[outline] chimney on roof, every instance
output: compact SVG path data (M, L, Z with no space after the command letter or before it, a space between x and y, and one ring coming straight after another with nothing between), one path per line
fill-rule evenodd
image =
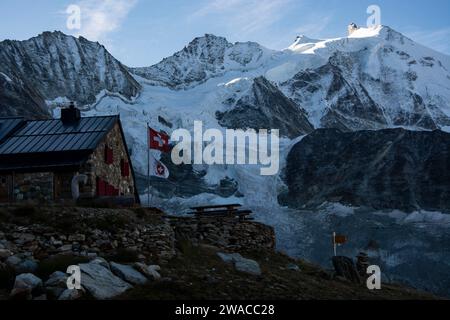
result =
M65 124L69 125L78 123L81 118L81 113L79 109L75 107L75 106L74 102L70 102L69 108L65 108L61 109L61 121Z

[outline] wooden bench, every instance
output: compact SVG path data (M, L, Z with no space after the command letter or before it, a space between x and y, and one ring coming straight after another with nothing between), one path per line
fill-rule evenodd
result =
M197 212L202 212L209 211L217 209L222 209L230 211L235 210L238 208L242 207L242 205L240 204L228 204L224 205L217 205L205 206L193 207L189 209L194 210Z
M252 214L252 210L239 210L243 206L239 204L227 204L225 205L220 205L206 206L194 207L190 208L194 212L189 212L188 214L207 217L222 217L233 216L238 217L240 221L248 220L252 220L252 218L247 217Z

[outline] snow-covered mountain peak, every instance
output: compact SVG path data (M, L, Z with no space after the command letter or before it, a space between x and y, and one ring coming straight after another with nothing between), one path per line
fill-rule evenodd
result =
M147 83L158 86L165 86L175 90L192 88L212 78L220 76L229 71L235 71L244 72L256 69L264 65L264 62L271 57L273 51L265 48L254 42L238 42L234 44L229 42L224 38L209 34L204 35L206 36L196 38L191 42L185 48L155 65L150 67L136 68L131 69L135 74L147 80Z
M308 111L310 121L317 127L338 127L345 130L375 129L400 126L415 129L433 129L447 127L450 123L450 57L418 44L400 33L386 26L381 26L376 28L361 28L353 32L349 37L326 40L303 46L299 45L291 51L290 63L285 63L266 72L272 80L278 78L285 93ZM291 75L292 70L298 71L295 75ZM288 78L279 77L286 74Z
M226 38L217 36L210 34L206 34L205 36L196 38L192 41L181 51L175 54L175 56L190 57L195 57L206 60L210 59L214 60L214 58L220 57L225 49L232 45L232 44L228 42Z

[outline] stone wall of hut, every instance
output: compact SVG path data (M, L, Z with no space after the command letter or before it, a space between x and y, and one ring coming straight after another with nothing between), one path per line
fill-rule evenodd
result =
M88 183L80 189L81 193L81 197L95 197L97 194L97 178L109 184L118 190L120 196L134 196L135 188L131 167L129 169L129 175L125 177L122 173L122 161L128 162L129 161L125 147L122 138L119 125L117 123L103 141L99 144L97 148L80 170L80 173L88 175ZM105 152L106 147L112 150L113 160L111 164L106 163ZM131 166L131 162L127 165Z
M30 173L16 174L14 177L14 193L16 200L36 200L44 202L53 200L53 174L50 172L44 172L42 173Z

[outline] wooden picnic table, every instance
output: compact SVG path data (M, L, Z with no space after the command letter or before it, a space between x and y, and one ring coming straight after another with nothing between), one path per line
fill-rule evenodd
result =
M194 214L200 216L211 216L211 217L215 216L219 217L220 216L234 216L239 217L240 220L252 220L248 216L253 212L250 210L239 210L243 206L240 204L227 204L223 205L217 205L205 206L193 207L189 209L193 210L195 211L188 214Z
M227 204L223 205L217 205L205 206L193 207L189 209L194 210L201 213L209 210L218 209L225 209L230 211L235 210L243 206L240 204Z

